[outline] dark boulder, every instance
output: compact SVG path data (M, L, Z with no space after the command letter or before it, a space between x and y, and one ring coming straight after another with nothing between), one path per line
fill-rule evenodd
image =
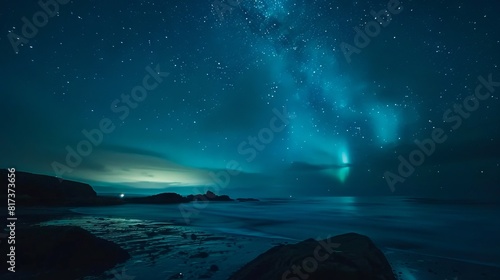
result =
M131 257L126 251L114 243L97 237L82 228L71 226L45 226L41 227L21 228L16 232L16 267L23 276L27 279L74 279L90 275L98 275L112 268L119 263L124 262Z
M301 279L316 280L329 280L333 279L346 280L395 280L392 268L383 254L368 237L353 233L349 233L318 241L310 239L291 245L279 245L262 254L232 275L228 280L253 280L257 279L282 280L297 280Z

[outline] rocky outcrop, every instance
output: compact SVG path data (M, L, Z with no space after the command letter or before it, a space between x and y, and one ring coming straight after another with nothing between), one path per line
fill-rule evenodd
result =
M260 255L231 276L228 280L253 280L257 279L296 280L300 279L319 280L339 279L344 280L396 280L390 265L383 254L368 237L354 233L349 233L318 241L310 239L291 245L283 245L277 246Z
M229 196L225 195L217 195L214 193L210 191L207 191L206 194L202 195L201 194L195 195L188 195L187 197L189 201L194 201L198 200L205 201L234 201Z
M130 203L158 204L171 204L186 203L199 200L202 201L234 201L229 196L225 195L215 195L212 191L207 191L207 194L189 195L186 197L180 195L176 193L163 193L151 196L130 198L125 199L125 202Z
M67 180L61 180L55 177L43 175L34 174L26 172L16 171L15 174L16 196L16 202L21 205L78 205L83 204L87 201L93 200L97 197L96 193L90 185L78 182ZM0 178L7 178L7 170L3 169L0 172Z
M125 198L121 199L117 197L98 196L90 185L78 182L67 180L61 180L55 177L44 175L39 175L20 171L16 171L15 175L16 191L16 203L21 206L99 206L114 205L128 203L153 204L172 204L187 203L198 200L224 202L235 201L226 195L217 195L208 190L205 194L182 196L176 193L162 193L150 196L141 197ZM7 178L8 171L4 169L0 169L0 177ZM0 193L0 198L6 196L6 193ZM241 201L255 201L250 199L242 199Z
M132 203L156 204L170 204L185 203L190 201L187 198L180 195L176 193L163 193L159 194L150 196L142 197L129 198L125 199L125 202Z
M130 258L129 254L123 249L114 243L94 236L89 232L81 228L72 226L44 226L19 229L16 233L16 251L15 265L17 269L16 274L23 279L78 279L84 276L93 275L98 275L112 268L117 264L125 261ZM1 242L0 247L5 246L7 242ZM7 248L5 248L1 251L7 252Z
M44 175L33 174L26 172L16 171L15 174L16 192L17 196L22 195L31 196L29 197L44 199L55 199L80 198L84 199L96 197L96 193L90 185L78 182L67 180L61 180L55 177ZM0 172L0 176L3 178L7 178L7 170L3 169Z

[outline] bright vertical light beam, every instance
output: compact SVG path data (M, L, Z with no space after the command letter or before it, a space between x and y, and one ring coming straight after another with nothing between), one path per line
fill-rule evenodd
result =
M341 157L342 163L344 164L348 164L349 162L348 156L346 152L344 152L346 151L342 152Z

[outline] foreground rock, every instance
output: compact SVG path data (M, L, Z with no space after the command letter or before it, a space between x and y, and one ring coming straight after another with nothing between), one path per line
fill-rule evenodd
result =
M228 280L253 280L257 279L282 280L297 280L301 279L316 280L396 280L390 265L383 254L368 237L353 233L348 233L320 241L309 239L293 245L283 245L277 246L260 255L231 276Z
M42 227L36 227L19 229L16 233L16 254L15 265L17 269L15 274L24 279L75 279L90 275L98 275L112 268L117 264L125 261L130 258L129 254L115 243L96 237L87 231L79 227L69 226L46 226ZM6 244L5 240L1 240L0 247L4 247ZM2 252L7 252L7 248L3 248ZM5 267L3 271L8 271Z

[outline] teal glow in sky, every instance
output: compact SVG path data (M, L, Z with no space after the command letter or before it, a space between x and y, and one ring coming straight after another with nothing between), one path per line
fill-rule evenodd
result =
M343 151L341 155L342 159L342 163L344 164L348 164L349 162L348 156L346 151L344 151L344 153Z

